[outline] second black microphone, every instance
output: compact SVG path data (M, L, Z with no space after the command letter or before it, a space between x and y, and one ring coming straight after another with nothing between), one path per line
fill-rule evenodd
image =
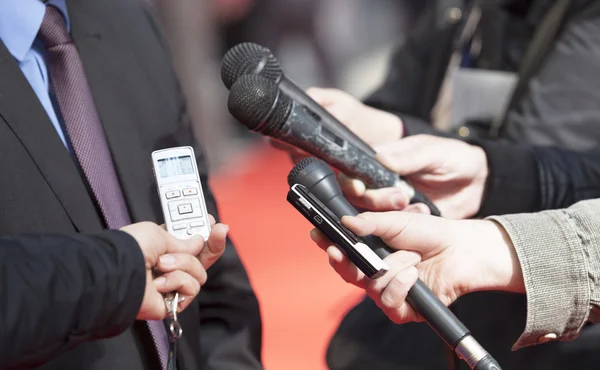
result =
M285 142L304 150L324 160L349 176L359 179L371 188L400 187L411 197L411 203L423 203L428 206L432 215L440 216L440 212L431 201L417 191L395 173L385 167L369 154L340 137L336 135L324 125L319 116L305 106L296 102L283 93L274 82L256 75L243 75L231 87L228 102L228 108L231 114L240 122L252 130Z

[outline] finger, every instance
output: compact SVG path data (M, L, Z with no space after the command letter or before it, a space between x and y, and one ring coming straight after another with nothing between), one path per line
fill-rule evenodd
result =
M216 221L213 215L209 214L208 213L209 222L212 229L216 223Z
M312 229L310 235L312 240L322 249L327 252L330 264L339 275L347 282L360 287L364 287L364 282L365 276L347 257L338 247L334 246L330 240L322 233L317 229Z
M340 185L345 196L353 203L361 208L367 209L371 211L383 211L400 210L407 206L410 200L408 194L404 193L401 188L392 187L379 189L367 189L365 185L362 181L349 177L341 172L338 176Z
M371 234L381 237L387 245L392 248L427 252L429 248L443 244L441 235L445 235L451 231L454 227L453 221L437 217L409 212L382 212L378 213L366 212L354 217L350 217L346 216L342 218L342 223L352 231L360 236Z
M366 291L372 296L377 296L381 294L387 285L393 280L395 275L408 268L416 266L421 260L421 256L418 252L401 250L388 255L384 260L389 267L389 271L377 279L367 282Z
M433 168L448 154L439 151L436 145L432 145L432 140L425 135L416 135L380 145L375 148L377 152L376 157L378 161L391 170L401 175L409 175L425 171Z
M205 246L202 250L198 256L198 258L203 267L206 269L210 268L218 259L224 252L226 246L227 236L229 230L229 226L224 224L218 223L220 224L215 224L212 228Z
M365 195L366 189L366 185L361 181L357 179L349 177L343 173L340 172L337 177L340 185L344 193L344 194L355 197L361 197Z
M311 230L310 235L311 238L322 250L327 251L328 248L333 244L322 232L315 228L315 229Z
M167 254L160 257L157 267L158 270L164 273L180 270L190 275L198 281L200 285L206 284L207 276L206 271L199 259L192 255L188 254Z
M180 270L176 270L162 275L154 280L155 288L161 293L168 293L177 291L184 299L179 305L180 311L186 308L197 295L200 291L200 284L194 277Z
M352 284L361 288L365 288L365 281L366 277L349 259L346 255L341 252L336 246L331 246L327 248L327 252L329 257L329 263L342 279L346 282Z
M385 288L381 294L379 303L382 309L393 322L398 324L410 321L416 321L417 317L416 313L412 307L405 301L409 291L416 282L418 278L418 271L416 267L412 266L398 272Z
M168 233L168 232L162 229L162 233L165 239L166 243L166 248L165 253L184 253L192 255L198 255L202 250L204 245L204 241L202 238L194 239L182 239L176 238Z
M154 287L147 287L144 298L143 306L138 316L138 319L143 320L161 320L167 317L168 314L164 299L164 295L158 292L158 290Z
M416 204L411 204L402 209L403 211L408 212L424 214L429 215L431 214L431 211L428 206L423 203L414 203Z
M319 104L324 107L334 104L345 97L346 93L336 89L315 87L311 87L306 90L306 94Z

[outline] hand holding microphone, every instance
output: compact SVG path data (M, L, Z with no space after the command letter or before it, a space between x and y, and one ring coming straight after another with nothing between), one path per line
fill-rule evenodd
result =
M255 43L245 42L232 47L223 58L221 69L221 77L225 86L230 89L239 78L245 75L256 75L272 82L286 95L297 103L307 107L318 116L333 134L351 143L362 150L368 155L374 155L373 149L365 142L338 120L285 75L278 61L269 49Z
M360 179L370 187L377 188L395 187L400 188L408 195L413 203L426 203L433 215L439 215L437 208L426 198L392 171L386 168L373 157L349 141L335 134L317 113L293 100L281 91L274 82L255 75L242 75L231 87L228 102L228 107L231 114L249 129L288 143L325 160L332 165L350 176Z
M391 282L390 276L405 272L401 286L387 293L390 299L390 310L399 309L397 321L405 321L411 318L409 312L420 314L432 328L460 358L464 359L472 369L501 370L496 362L472 336L468 330L456 317L415 274L415 270L410 268L411 262L417 263L421 259L413 253L399 253L391 257L395 250L387 245L378 235L387 236L373 230L375 236L359 228L353 228L362 236L365 243L382 259L394 266L388 273L376 280L380 282L367 282L362 275L357 273L356 267L338 253L329 251L337 271L348 281L360 286L370 289L370 293L377 297L383 293L383 289ZM288 176L288 185L299 184L303 186L329 209L335 215L340 218L359 215L358 211L345 199L331 169L326 163L315 158L306 158L297 164ZM442 240L438 234L432 235L431 224L420 228L420 237ZM405 298L415 311L398 307ZM314 236L321 246L327 248L323 239L317 232ZM408 222L400 223L396 226L401 231ZM395 261L399 256L406 257L406 261ZM451 222L440 218L438 224ZM452 294L444 298L447 304ZM387 242L394 242L395 238L388 238ZM419 244L420 240L413 240L414 244ZM419 217L429 217L420 215L413 215ZM402 215L412 215L407 212ZM397 247L402 247L397 242Z
M415 188L424 193L438 207L446 219L464 219L473 217L478 213L483 201L489 171L486 154L482 148L458 140L426 135L416 135L377 146L377 159L387 168L407 178ZM339 181L345 195L356 205L366 210L375 211L409 210L402 207L402 199L399 207L395 202L395 198L385 189L369 189L361 182L340 174ZM429 213L424 207L412 210L422 213ZM420 205L415 204L408 207L416 208Z

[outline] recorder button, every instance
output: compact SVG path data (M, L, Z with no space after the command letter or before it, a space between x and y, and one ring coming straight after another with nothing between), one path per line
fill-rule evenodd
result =
M191 213L193 212L192 205L189 203L185 203L187 204L182 204L178 206L178 210L179 214L186 214Z
M166 197L167 199L171 199L176 198L181 196L181 194L179 190L173 190L175 191L170 191L166 192Z
M194 222L190 222L189 226L192 228L201 227L205 225L204 221L196 221Z
M183 189L183 195L186 196L196 195L198 194L198 190L195 188L185 188L187 189Z
M199 230L193 229L188 229L187 232L187 234L191 236L192 235L198 234L199 232Z

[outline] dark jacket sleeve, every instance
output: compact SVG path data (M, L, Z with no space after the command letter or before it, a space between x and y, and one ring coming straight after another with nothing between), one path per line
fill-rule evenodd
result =
M473 142L485 150L487 156L490 173L482 206L477 217L532 212L554 209L566 208L582 200L600 198L600 150L581 153L553 147L534 147L524 144L518 144L503 140Z
M437 100L440 89L453 48L453 39L459 24L447 23L438 11L439 5L437 4L429 7L414 29L410 30L406 37L394 52L389 64L387 77L382 85L365 100L365 104L390 112L399 112L417 118L420 122L415 121L417 127L411 130L412 121L407 121L407 131L415 131L410 134L425 133L417 130L424 128L421 124L429 124L430 113ZM462 2L456 2L458 6Z
M50 360L81 342L117 335L134 323L143 298L146 282L144 258L135 240L126 233L119 231L107 231L99 234L70 236L52 235L28 235L0 238L0 357L3 368L30 368Z

